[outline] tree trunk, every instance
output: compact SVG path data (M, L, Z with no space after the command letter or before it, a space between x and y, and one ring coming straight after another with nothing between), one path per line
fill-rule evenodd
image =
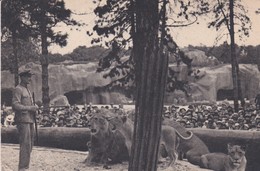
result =
M162 116L163 102L166 80L168 61L168 55L162 55L159 46L159 40L158 36L159 28L158 0L136 0L136 28L134 46L134 58L136 73L136 88L137 86L135 109L136 113L135 118L134 131L131 154L129 165L129 171L155 171L157 168L157 163L159 146L161 127L161 120Z
M238 111L238 100L239 96L238 85L238 71L239 73L237 66L238 66L237 63L235 47L235 40L234 23L234 0L229 0L230 16L230 30L231 48L231 56L232 74L233 82L234 100L234 108L237 113Z
M237 71L237 78L238 84L237 82L238 86L238 95L240 100L241 106L241 108L242 106L244 110L245 108L245 102L242 89L241 84L240 74L239 65L237 61L236 65Z
M14 59L13 63L14 75L15 86L17 86L19 83L19 77L18 73L19 69L18 59L17 48L17 39L16 32L15 28L12 32L12 42Z
M50 100L49 95L48 75L48 63L49 65L48 58L48 45L47 41L46 26L45 20L44 19L45 15L44 13L43 18L41 25L41 41L42 53L41 57L42 73L42 95L43 109L43 113L48 114L49 112L49 104Z
M260 58L257 58L256 61L258 68L259 72L260 70ZM260 54L260 49L258 47L257 50L256 56L259 56Z

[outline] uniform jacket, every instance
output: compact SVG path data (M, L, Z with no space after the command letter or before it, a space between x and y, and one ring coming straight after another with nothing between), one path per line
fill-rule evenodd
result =
M18 85L13 92L12 105L12 107L15 112L15 116L14 121L17 123L34 123L34 117L35 113L30 111L28 111L28 106L33 106L33 103L31 93L28 88L25 87L21 85Z

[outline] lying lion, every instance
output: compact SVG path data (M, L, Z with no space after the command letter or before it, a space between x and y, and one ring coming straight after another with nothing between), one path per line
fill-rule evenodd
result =
M208 147L205 144L200 138L195 135L194 135L189 139L180 139L179 148L178 146L178 151L180 151L186 155L187 160L191 163L199 166L200 164L200 159L202 155L209 153ZM182 135L187 136L189 136L187 132L188 132L186 128L184 128L181 124L176 121L167 119L164 119L162 124L165 125L171 126L172 127L178 132Z
M164 148L159 151L166 151L167 155L170 159L169 167L174 167L175 161L176 161L178 157L177 148L179 144L179 139L185 139L187 140L192 138L193 134L190 131L190 135L187 137L182 136L178 131L173 128L169 126L162 126L161 136L160 143L160 148ZM109 119L109 121L113 126L113 130L117 130L123 134L125 138L125 143L127 147L128 151L128 154L131 155L131 149L133 132L134 125L133 127L133 122L125 116L117 116Z
M239 145L234 145L228 144L228 154L220 153L212 153L206 154L201 156L201 167L204 168L211 169L215 171L245 171L247 161L245 155L245 148Z

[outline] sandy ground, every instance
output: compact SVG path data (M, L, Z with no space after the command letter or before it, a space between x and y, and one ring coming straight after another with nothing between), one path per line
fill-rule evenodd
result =
M89 152L83 152L67 150L56 149L52 148L38 147L34 147L31 158L30 171L106 171L100 166L93 166L89 167L82 163L85 159ZM19 145L7 144L1 144L1 171L17 171L19 149ZM168 162L165 159L164 163L159 165L159 170L164 170L168 171L172 170L177 171L207 171L205 170L193 165L185 161L177 161L175 169L171 168L165 169L164 165ZM125 162L121 164L112 165L110 171L127 171L128 164L129 163Z

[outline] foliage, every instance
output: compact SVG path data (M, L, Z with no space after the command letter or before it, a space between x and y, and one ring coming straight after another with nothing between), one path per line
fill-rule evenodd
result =
M7 39L11 38L12 40L12 49L13 55L7 56L13 58L9 59L12 61L12 65L9 69L13 72L15 76L14 77L15 86L18 85L19 81L18 74L19 63L18 50L18 43L19 39L22 40L28 40L31 33L31 30L27 28L27 26L24 22L27 16L26 10L24 8L22 1L14 0L3 0L1 4L1 10L2 8L1 15L2 22L1 29L1 34L2 32L1 41L9 40Z
M97 71L109 70L109 73L105 76L116 77L119 79L114 79L110 86L129 86L134 84L128 84L129 82L133 83L135 79L134 74L136 65L131 52L129 59L119 57L124 56L118 54L124 49L130 49L131 51L136 25L136 20L135 1L129 0L99 0L96 8L94 11L98 18L93 29L99 36L98 38L93 38L92 43L100 44L103 41L107 47L112 46L112 51L99 62L99 67ZM186 26L195 23L197 20L197 16L206 13L208 10L208 4L206 1L200 0L193 2L186 0L176 0L174 5L172 2L166 0L167 8L167 16L163 18L164 12L162 7L163 5L163 1L158 4L160 12L160 32L166 31L166 34L161 39L164 46L170 54L175 57L179 64L181 60L190 67L191 65L191 60L183 54L172 38L170 32L170 27L177 27ZM86 33L90 36L94 33L90 32ZM162 23L166 23L164 27L162 27ZM178 7L173 10L173 6Z
M41 34L42 34L43 30L48 38L47 46L48 46L52 43L58 44L60 47L66 46L68 34L66 33L58 32L54 32L53 28L59 24L65 24L68 26L80 26L82 25L72 19L71 18L71 12L70 10L65 8L65 3L63 0L61 1L56 1L54 4L48 1L42 0L34 1L36 0L27 0L26 2L25 0L26 8L27 12L28 10L29 16L29 26L33 31L34 32L30 35L38 39ZM45 26L47 28L42 28Z
M73 52L64 55L58 54L49 54L49 63L53 63L62 62L66 60L70 60L76 62L96 62L100 59L108 54L109 50L99 46L88 47L84 46L79 46L73 50Z
M134 1L128 0L98 0L98 4L94 11L94 12L98 18L96 24L93 28L93 31L97 33L100 36L97 38L93 38L92 43L99 44L97 43L105 42L106 47L110 47L115 40L121 48L127 48L132 45L133 30L132 30L135 26L135 10ZM174 5L171 1L165 1L168 5L167 11L168 15L165 19L167 24L168 32L170 27L180 27L192 24L197 21L197 16L208 12L208 5L207 1L202 0L198 0L194 2L187 0L176 0ZM93 35L92 31L88 31L87 33L90 37ZM158 6L161 6L163 2L159 2ZM177 6L177 8L173 10L173 6Z
M254 46L250 45L246 46L240 46L236 45L236 55L240 64L257 64L260 58L260 45ZM230 45L226 42L224 42L224 43L218 46L209 47L205 46L191 46L190 44L189 48L193 49L197 49L201 50L205 52L207 56L213 56L217 58L220 61L224 63L230 63Z
M180 90L184 92L187 98L188 97L190 96L189 92L190 90L190 86L188 85L188 81L182 80L178 80L176 71L172 70L174 69L168 68L168 73L167 84L166 91L170 92L174 92L176 90Z
M54 53L56 54L48 54L48 59L49 63L56 63L63 62L67 60L71 60L70 56L66 55L62 55L58 53Z
M67 55L74 61L97 61L101 58L108 54L108 52L109 50L102 47L98 46L89 47L89 48L85 46L80 46L76 48L75 48L72 53L68 54Z
M260 45L254 46L251 45L243 47L242 52L244 53L240 53L239 58L240 59L238 59L240 63L251 64L260 64Z
M24 38L28 39L29 35L30 36L37 39L41 34L43 30L42 25L46 25L46 35L48 38L48 47L52 42L61 46L66 46L67 42L67 33L58 32L54 32L53 28L59 24L63 23L69 26L83 26L85 23L81 23L74 21L76 20L71 19L71 11L65 8L65 3L63 0L59 1L32 0L3 0L2 3L1 21L2 23L1 27L2 29L2 40L7 39L11 36L9 31L16 30L18 38Z
M61 46L66 46L67 42L67 33L57 32L52 31L54 27L61 23L71 26L75 25L80 26L84 25L84 23L81 24L70 18L72 12L68 9L65 9L65 4L63 0L62 1L28 0L3 0L1 3L2 7L1 16L2 23L1 27L2 35L1 39L3 44L2 55L3 53L2 64L2 69L15 69L10 65L15 63L14 58L10 58L13 56L13 49L10 48L12 42L10 38L15 36L19 39L18 42L18 62L17 66L24 64L24 62L39 60L38 50L36 46L43 32L48 39L47 46L53 43L59 44ZM51 55L51 61L56 62L64 60L58 55ZM45 29L41 26L46 25ZM59 59L54 59L55 56ZM35 38L32 40L30 37Z
M96 23L96 24L93 29L99 36L98 38L93 38L92 43L99 43L103 41L104 41L106 46L109 47L113 43L111 42L116 41L120 47L124 47L128 46L131 42L129 34L125 34L131 32L131 17L129 17L133 14L133 10L130 3L130 0L100 0L100 1L99 5L95 8L94 12L99 18ZM113 40L114 41L109 40L109 38ZM91 35L90 31L88 34ZM108 40L104 39L107 38Z
M230 34L230 24L229 1L223 0L217 0L217 2L213 0L210 7L209 7L211 12L213 16L212 21L207 24L209 28L213 27L222 34L217 38L217 41L226 36ZM234 24L239 27L237 27L237 30L235 30L235 33L238 34L239 38L242 40L244 36L249 36L249 32L251 29L251 23L250 19L247 15L248 11L242 4L242 0L234 0Z
M6 0L4 4L4 9L6 8L9 10L5 11L4 20L5 27L2 27L2 32L8 33L8 31L12 33L13 44L14 50L15 77L15 83L18 84L18 68L17 51L16 44L17 36L23 35L21 32L25 30L26 35L31 37L37 40L41 45L41 56L40 60L42 67L42 99L44 108L44 112L48 113L48 108L50 99L49 97L48 74L48 46L53 43L57 44L62 47L67 45L67 40L68 34L60 32L55 32L53 28L59 24L64 24L68 26L82 26L80 24L71 18L71 11L65 8L65 4L64 0L13 0L8 1ZM9 25L8 21L8 13L10 13L12 19Z
M24 23L25 18L26 20L27 14L24 8L25 8L22 1L18 0L3 0L1 3L1 31L2 33L1 40L4 41L11 37L13 32L14 33L15 33L17 38L21 39L25 39L28 38L31 30L29 29L26 23Z
M17 44L18 46L17 48L19 52L18 55L18 66L24 65L25 63L38 61L39 59L39 51L37 46L31 41L29 41L19 40ZM9 39L1 43L1 70L9 70L12 72L14 71L14 67L12 41Z

